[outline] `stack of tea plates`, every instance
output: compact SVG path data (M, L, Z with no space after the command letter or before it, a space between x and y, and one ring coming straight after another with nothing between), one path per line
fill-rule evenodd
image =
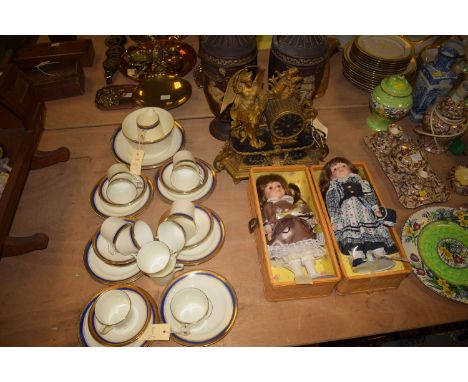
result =
M156 302L153 299L146 291L139 287L127 284L119 284L114 286L109 287L95 295L86 305L81 317L80 322L79 335L82 345L88 347L97 347L101 346L112 347L120 347L124 346L129 347L147 346L149 342L142 338L149 324L158 324L158 310ZM114 329L103 335L102 324L95 318L95 307L97 298L105 292L116 289L126 292L130 299L131 303L131 309L128 322L120 327Z
M414 47L406 40L399 36L358 36L345 46L343 50L342 62L343 66L343 74L351 83L360 88L369 92L375 87L386 77L393 75L404 74L408 80L412 79L416 72L417 67L417 63L414 57Z

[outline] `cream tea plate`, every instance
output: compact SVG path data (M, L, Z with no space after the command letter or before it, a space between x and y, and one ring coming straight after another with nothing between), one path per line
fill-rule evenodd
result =
M198 166L204 166L208 173L208 177L204 185L198 190L192 193L176 193L166 188L160 178L163 177L166 183L170 185L170 176L172 169L172 161L166 163L163 168L162 166L158 171L155 178L155 183L157 191L166 202L171 203L175 200L183 199L192 201L193 202L199 202L209 197L214 190L216 183L216 174L213 168L206 162L200 159L196 159Z
M137 260L131 255L124 255L116 251L113 253L110 252L110 243L104 238L99 229L98 229L92 239L92 244L94 252L99 259L110 265L118 266L122 266L130 264L135 262Z
M89 316L91 309L94 305L97 298L103 292L100 292L92 298L87 304L82 314L80 320L79 337L83 346L88 347L92 347L113 346L111 345L105 345L100 343L93 338L88 324L89 322ZM153 324L157 324L157 313L155 310L157 306L153 299L143 290L135 286L125 285L116 285L115 288L129 292L138 295L146 301L145 310L149 305L150 311L150 318L149 323ZM149 342L141 339L137 339L130 343L122 346L129 347L147 346Z
M232 328L237 317L238 306L236 294L231 284L222 276L213 272L200 270L184 273L172 281L165 289L162 294L161 304L159 308L161 323L170 323L171 329L176 331L181 328L172 316L170 306L171 300L176 293L182 289L192 287L197 288L204 292L212 304L212 311L209 317L198 326L192 329L189 334L185 336L181 334L171 334L172 338L177 342L184 345L193 346L199 345L204 346L210 345L220 340L226 336Z
M142 164L142 169L152 169L158 167L173 156L178 151L183 148L185 141L185 135L183 127L176 121L174 131L171 136L171 142L170 147L161 153L154 155L145 154ZM132 155L134 151L124 136L121 127L116 129L112 138L112 151L115 158L120 162L130 165Z
M99 322L95 316L94 306L92 306L89 313L88 324L91 334L95 340L104 345L117 346L121 346L135 341L137 336L140 336L149 324L151 316L151 307L149 301L146 300L143 294L137 291L129 289L121 289L127 293L131 302L131 308L128 316L125 320L125 324L121 326L119 325L111 329L107 334L101 334L100 331L104 329L104 325Z
M213 228L206 238L198 245L191 247L182 249L179 253L177 260L186 265L196 265L208 261L220 251L224 243L225 237L225 229L222 221L218 214L211 210L210 211L213 218Z
M132 282L140 278L143 274L137 266L136 262L122 266L117 266L108 264L101 260L95 253L92 244L92 239L86 245L83 258L86 269L95 280L105 284L113 284L125 282Z
M100 179L93 189L90 196L90 202L93 209L98 215L104 218L111 216L121 217L136 216L142 212L148 207L152 200L154 195L154 187L149 177L143 176L147 185L146 190L142 198L141 198L133 204L129 206L112 206L105 203L99 195L98 188L104 183L108 181L106 176Z

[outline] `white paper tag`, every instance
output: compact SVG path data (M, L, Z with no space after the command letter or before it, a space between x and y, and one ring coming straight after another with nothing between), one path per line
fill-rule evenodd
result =
M160 98L162 100L168 100L172 97L169 95L161 95Z
M410 156L412 161L416 163L420 162L422 159L422 157L420 153L415 153Z
M130 98L134 95L131 93L126 93L122 96L125 98Z
M136 70L132 68L128 68L130 69L127 69L127 75L131 76L135 75Z
M319 118L315 118L312 124L314 128L315 128L320 131L321 131L325 134L325 138L327 137L328 133L328 128L322 123L317 119Z
M136 150L133 154L131 159L130 166L130 173L137 176L141 175L141 167L145 152L142 150Z
M54 43L50 43L52 44L49 46L53 47L57 47L60 46L60 43L58 42Z
M170 329L170 325L168 324L155 324L151 325L148 325L148 326L143 334L141 338L143 340L152 341L161 340L165 341L169 340L171 332Z

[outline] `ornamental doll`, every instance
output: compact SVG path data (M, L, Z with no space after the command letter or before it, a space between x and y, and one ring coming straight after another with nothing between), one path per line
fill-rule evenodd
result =
M369 182L360 177L356 168L350 161L342 157L336 157L325 164L320 179L320 189L325 199L333 230L342 253L351 256L353 268L375 258L381 258L398 251L386 225L387 223L382 215L382 210L379 206L375 193Z
M323 235L315 233L314 229L317 224L314 215L308 206L300 197L300 190L295 184L289 184L282 176L276 174L262 175L257 179L256 184L261 206L265 232L271 258L294 273L296 280L303 278L302 264L306 269L310 278L316 278L320 276L315 269L315 260L325 255Z

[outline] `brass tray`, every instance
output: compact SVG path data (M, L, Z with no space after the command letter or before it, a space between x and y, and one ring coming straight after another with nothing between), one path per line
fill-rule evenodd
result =
M180 41L174 40L158 40L149 43L145 43L129 47L123 54L120 59L119 70L127 77L137 81L146 79L161 75L178 76L183 76L190 72L196 64L197 58L195 50L189 45Z

